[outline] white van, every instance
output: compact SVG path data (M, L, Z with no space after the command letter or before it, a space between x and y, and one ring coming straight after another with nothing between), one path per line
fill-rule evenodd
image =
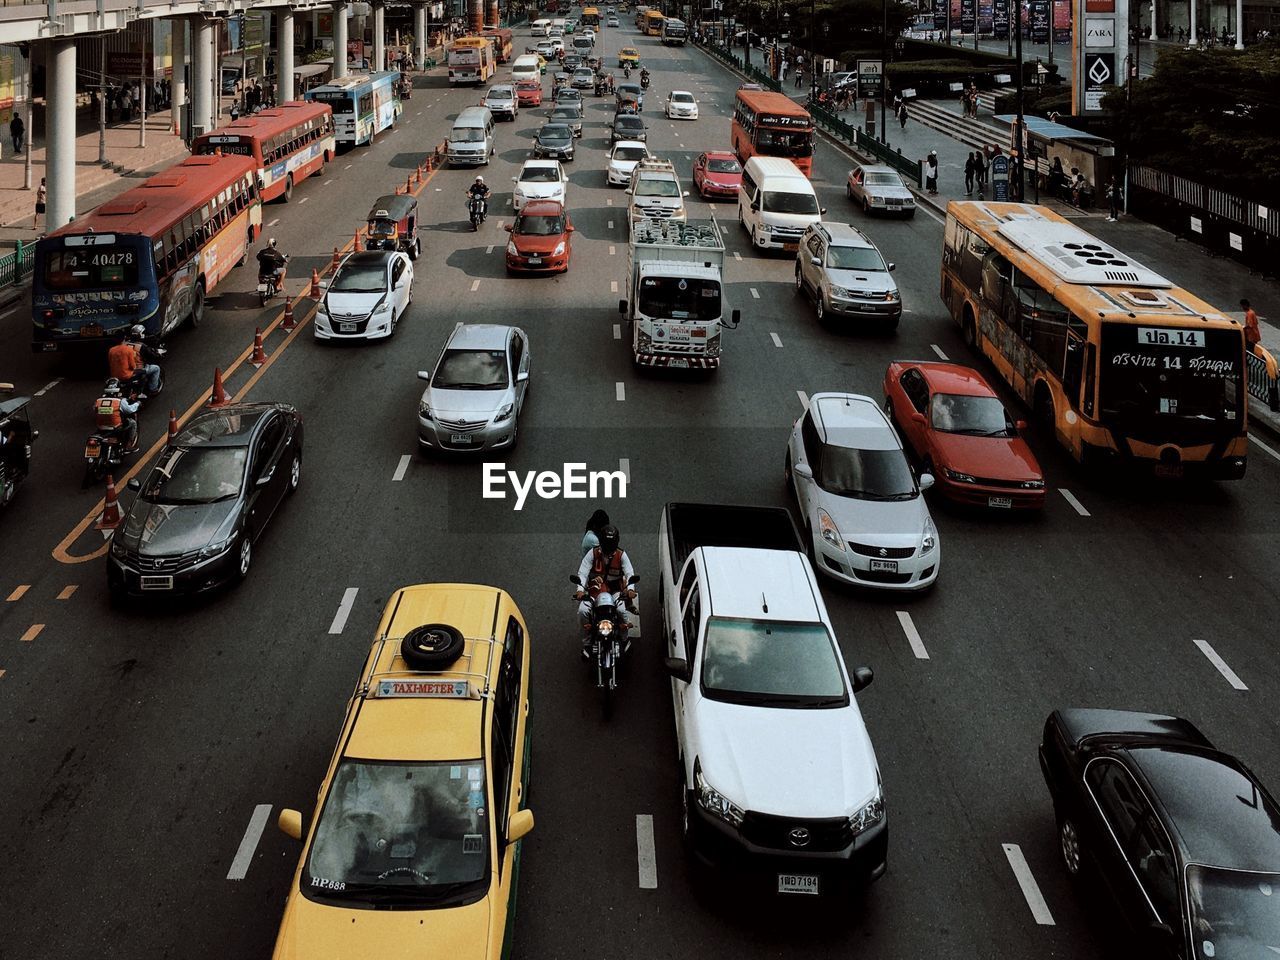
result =
M447 159L451 166L470 165L487 165L495 151L494 138L494 120L490 110L482 106L473 106L463 110L454 122L447 143Z
M524 54L514 60L511 69L511 78L513 83L529 80L541 82L541 69L538 54Z
M763 249L797 250L801 235L810 224L819 222L825 210L820 207L812 184L790 159L757 156L749 159L745 166L738 194L738 207L740 220L750 235L753 246Z
M533 22L531 29L531 35L537 37L546 37L548 33L548 29L551 25L551 19L540 19Z

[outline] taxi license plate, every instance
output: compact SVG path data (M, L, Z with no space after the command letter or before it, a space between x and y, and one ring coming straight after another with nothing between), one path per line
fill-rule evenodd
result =
M898 573L898 565L897 561L872 559L870 562L870 570L874 572Z
M79 333L83 337L102 337L104 332L102 325L91 324L81 326Z
M473 440L472 435L466 434L451 434L451 442L455 444L470 444Z
M1011 497L994 496L990 496L987 501L988 507L1006 509L1011 509L1013 505Z
M339 323L339 332L344 333L351 333L356 332L357 324L353 323L347 323Z
M673 359L669 361L669 367L674 368L689 368L689 361L686 359Z
M528 260L529 265L533 266L536 265L541 265L543 259L539 257L529 257Z
M794 894L819 895L819 877L815 875L796 875L779 873L777 879L777 892L781 894Z
M174 585L174 578L170 575L142 575L140 578L140 588L143 590L172 590Z

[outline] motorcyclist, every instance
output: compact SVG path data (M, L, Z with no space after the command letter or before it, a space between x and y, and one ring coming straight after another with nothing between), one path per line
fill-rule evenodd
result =
M625 64L623 68L624 75L624 79L629 80L631 75L631 68L629 63Z
M113 377L106 382L101 396L94 404L97 429L101 431L111 431L121 433L125 441L125 453L132 453L138 449L138 437L137 414L140 406L136 391L131 391L128 397L123 396L119 380Z
M272 237L265 248L256 255L259 266L259 282L274 280L278 287L284 273L287 257L278 250L278 241Z
M146 399L147 395L157 395L161 389L161 369L157 361L166 353L163 349L153 349L145 343L145 327L141 324L132 325L125 337L125 344L133 348L137 361L134 372L129 379L143 389L140 399ZM113 370L112 376L118 376Z
M642 68L640 74L640 81L643 88L648 88L650 81L650 76L647 68Z
M486 217L489 197L491 193L490 189L484 181L483 176L477 175L472 184L467 190L468 199L479 198L482 202L482 218Z
M636 599L636 593L629 582L634 575L634 568L627 554L619 547L620 535L616 526L608 524L599 532L599 545L583 556L577 575L582 585L573 598L580 601L578 610L579 620L583 630L583 657L589 657L589 650L593 602L600 593L607 592L622 600L620 607L625 626L630 627L631 621L627 603Z

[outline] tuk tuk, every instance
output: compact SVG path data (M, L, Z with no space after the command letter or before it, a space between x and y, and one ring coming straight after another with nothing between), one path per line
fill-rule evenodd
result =
M615 108L615 117L621 115L637 115L639 112L639 102L634 96L627 94L621 94L617 96Z
M421 252L421 241L418 231L418 200L410 195L388 195L377 198L368 216L366 249L400 250L406 252L411 260L416 260Z
M28 408L31 401L30 397L13 397L8 399L0 399L0 508L7 506L12 500L18 487L29 475L32 444L38 435L31 422ZM13 392L13 384L0 383L0 397Z

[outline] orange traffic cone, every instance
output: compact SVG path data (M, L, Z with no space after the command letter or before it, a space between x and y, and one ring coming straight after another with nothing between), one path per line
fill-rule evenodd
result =
M310 292L310 298L314 300L318 300L321 294L320 289L320 278L317 270L313 269L312 274Z
M255 331L252 354L249 361L255 368L260 367L266 362L266 357L263 346L262 334L260 328L255 328Z
M168 427L168 440L171 444L178 433L178 424L175 410L171 409Z
M290 331L294 329L295 325L294 313L291 299L286 295L284 313L280 328L286 331Z
M333 247L332 265L332 269L336 271L340 261L340 255L338 247Z
M406 177L405 193L408 194L412 192L413 180L412 175Z
M358 229L354 232L354 238L353 251L358 251L361 249L360 238L360 233Z
M215 367L212 391L207 406L211 408L216 408L225 406L229 404L230 400L224 388L222 376L220 368Z
M121 517L116 489L112 475L108 473L106 481L105 503L103 512L95 525L96 530L114 530L121 524Z
M419 164L416 169L416 183L420 186L423 182L423 171L422 166L423 165Z

